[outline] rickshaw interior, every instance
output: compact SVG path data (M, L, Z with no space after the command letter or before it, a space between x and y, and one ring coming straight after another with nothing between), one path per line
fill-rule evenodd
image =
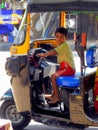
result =
M96 51L97 53L98 29L98 22L97 15L98 17L98 12L86 11L81 11L83 12L77 11L68 11L66 12L62 12L65 13L65 23L67 28L69 32L68 37L68 42L70 45L75 59L76 71L76 76L73 77L67 77L63 80L67 81L68 79L66 78L69 78L69 81L67 86L59 81L60 78L57 79L57 82L58 86L62 86L64 87L59 88L60 89L61 89L60 94L62 99L66 101L66 96L64 97L61 95L66 95L68 94L64 93L64 88L65 85L67 88L71 95L75 93L80 94L78 93L82 94L84 102L84 110L87 115L92 118L94 117L95 119L96 115L96 111L94 109L94 94L95 76L97 68L97 62L98 61L94 60L97 56ZM53 21L56 21L56 23L53 22L53 27L51 23L50 24L50 31L46 25L44 25L44 27L43 31L44 31L44 36L42 36L43 33L41 32L42 33L38 32L41 34L40 40L37 39L33 41L33 43L31 43L31 47L33 45L34 48L39 47L49 50L57 46L54 39L53 40L54 35L54 32L55 28L61 26L58 20L58 25L57 22L57 18L56 20L54 19ZM83 40L86 40L86 46L82 46L82 44L78 42L80 42L80 38L81 36L77 32L80 28L80 23L82 23L82 32L86 34L86 38L88 38ZM68 87L69 86L71 86L71 79L73 83L74 82L77 81L77 85L72 88L70 87ZM50 57L47 59L56 63L56 57ZM58 107L54 108L49 108L49 110L53 110L53 109L57 111L61 111L59 107L57 108ZM43 17L48 15L48 13L44 12L46 13L39 14ZM60 13L60 12L51 13L53 14L53 16L57 16L55 15ZM77 33L76 36L77 34L77 39L73 39L75 38L75 34L73 33ZM93 49L93 53L89 53L90 49L92 51ZM44 28L45 29L47 30L45 32ZM49 21L45 21L46 23ZM52 37L52 39L48 39ZM47 88L47 86L44 87ZM43 18L41 19L44 20ZM78 61L78 65L77 63Z
M54 39L52 43L51 39L48 41L49 38L52 38L54 37L54 32L55 28L60 27L58 26L63 26L67 28L69 33L68 36L68 42L70 45L74 55L76 57L75 64L76 62L76 67L77 73L76 71L76 76L71 79L74 83L75 81L75 77L78 81L78 85L76 85L72 90L71 87L70 87L67 86L69 90L68 90L70 93L71 94L77 93L82 95L83 96L83 100L84 106L83 104L84 110L84 112L91 118L97 119L97 108L95 108L96 100L95 88L97 71L97 54L98 30L98 11L94 10L95 11L90 10L80 11L82 10L77 11L73 10L74 11L64 11L59 15L57 15L61 12L49 12L51 13L44 12L40 13L40 22L42 27L43 32L38 31L41 37L39 38L43 40L38 40L38 39L33 41L33 45L36 46L38 45L38 47L45 47L49 49L49 46L56 47L56 42L55 44ZM58 86L63 86L63 87L59 88L60 90L61 88L61 98L66 101L66 96L64 97L62 96L63 94L66 95L66 93L64 93L64 87L62 84L61 81L59 84L59 77L57 80ZM43 38L47 38L44 42ZM70 86L71 82L70 84L71 81L69 81L69 86ZM56 108L57 111L61 109L60 108L58 109ZM37 26L34 26L36 29L37 30ZM77 64L77 62L80 62L80 64ZM50 18L52 20L49 22ZM65 80L68 80L66 77ZM79 58L78 61L77 60L77 58ZM93 53L90 52L93 51ZM48 16L48 20L47 18ZM75 34L76 32L76 36Z
M30 43L31 48L29 52L32 54L32 48L43 48L47 50L53 49L53 48L57 46L55 41L54 38L54 29L60 26L66 26L69 32L68 37L68 42L70 45L73 52L75 58L76 70L76 76L68 78L71 80L69 80L67 88L71 95L75 93L80 94L83 96L84 108L85 113L91 118L96 117L96 112L94 109L94 93L95 77L97 64L96 63L94 63L98 61L94 61L97 49L98 33L98 20L97 15L98 17L98 12L86 11L81 11L83 12L77 11L68 11L66 12L62 12L60 15L60 12L44 12L36 14L35 13L31 15L33 20L35 16L36 20L37 18L37 21L32 21L31 24L32 35L31 36L31 45ZM80 29L80 22L82 25L81 24L82 30L82 32L86 34L86 42L86 46L82 46L82 45L80 42L79 44L81 35L76 32ZM59 87L60 91L61 98L66 102L67 102L65 98L68 98L65 96L64 98L62 94L67 95L66 92L64 93L64 86L66 86L66 84L63 85L60 81L59 83L59 79L58 77L57 82L58 86L63 86L63 87ZM50 111L52 111L53 110L57 112L63 111L61 107L50 107L46 109ZM49 57L48 60L56 63L56 56L52 57ZM66 22L62 25L60 22L60 18L62 14L64 15L63 20ZM77 81L77 85L72 88L68 86L72 86L71 81L73 82ZM86 53L89 52L89 47L92 51L93 49L93 53L88 53L90 54ZM47 84L46 82L46 87L44 83L44 89L47 89ZM77 35L76 38L78 39L74 39L75 35L76 34L73 33L77 33L76 35ZM66 114L66 108L64 108L65 116ZM67 77L63 80L67 81L68 80ZM92 58L88 60L88 59L91 55ZM43 92L47 94L47 90ZM39 15L40 15L40 17L36 16ZM87 63L87 62L91 62L91 63ZM92 62L95 62L93 63L92 65ZM52 85L48 86L51 87L51 86ZM64 112L63 115L64 117ZM48 16L48 20L47 18ZM78 65L77 63L78 61Z

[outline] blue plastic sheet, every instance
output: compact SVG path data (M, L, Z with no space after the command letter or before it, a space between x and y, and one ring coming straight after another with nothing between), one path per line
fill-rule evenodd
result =
M0 25L0 35L3 34L9 34L13 31L14 27L14 25L10 24L6 24L8 25Z

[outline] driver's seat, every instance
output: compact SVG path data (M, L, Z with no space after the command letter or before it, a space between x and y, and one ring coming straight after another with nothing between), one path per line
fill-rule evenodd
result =
M80 73L76 73L75 75L69 76L62 76L58 77L56 81L58 86L60 87L71 88L77 88L79 86L80 82L79 77L80 77Z
M75 89L78 88L78 87L80 83L80 78L79 80L80 75L79 71L78 74L76 71L76 74L71 76L61 76L56 79L56 82L59 87L67 88L71 89ZM86 59L87 67L93 68L97 66L98 66L98 47L94 46L92 47L90 47L86 52Z

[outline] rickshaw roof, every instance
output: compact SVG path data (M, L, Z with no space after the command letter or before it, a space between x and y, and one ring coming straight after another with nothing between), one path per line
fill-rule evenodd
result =
M29 0L28 9L29 12L40 12L55 11L98 11L98 0Z

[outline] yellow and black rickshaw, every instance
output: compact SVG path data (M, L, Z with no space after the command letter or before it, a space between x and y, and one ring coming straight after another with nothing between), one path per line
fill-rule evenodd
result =
M26 127L29 123L31 119L33 119L38 122L48 125L53 125L61 127L66 127L66 125L83 128L89 126L98 126L98 89L97 91L98 83L98 68L97 70L98 62L98 28L98 0L54 0L50 1L46 0L29 0L24 15L23 21L20 27L25 33L23 42L20 44L16 42L11 46L10 51L11 56L7 58L5 68L6 72L11 78L12 91L10 90L5 93L2 97L3 102L0 109L1 117L10 119L12 121L13 127L18 129ZM49 83L51 88L50 79L51 75L55 72L58 65L55 60L51 58L47 59L41 61L37 59L36 61L40 67L38 68L30 64L29 57L38 53L43 53L52 48L58 46L54 38L53 39L55 30L59 26L67 28L69 32L68 37L68 41L73 51L76 61L76 74L71 76L61 76L57 78L57 85L59 89L59 94L61 99L60 103L56 106L50 107L47 102L45 98L46 90L45 90ZM16 116L12 119L12 114L13 108ZM7 94L9 97L5 98Z

